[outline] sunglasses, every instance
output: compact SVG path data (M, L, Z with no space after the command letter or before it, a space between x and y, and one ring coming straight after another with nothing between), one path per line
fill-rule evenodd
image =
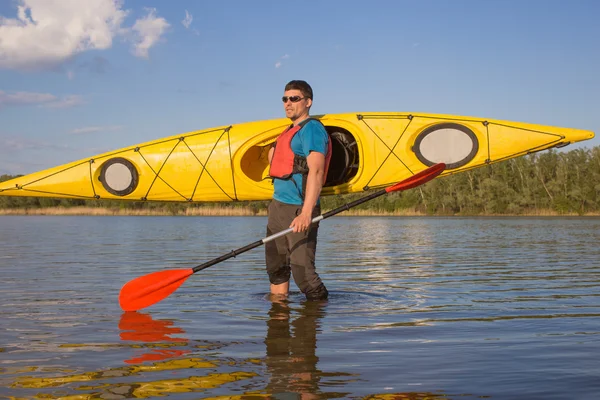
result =
M282 102L286 104L288 100L292 102L293 103L299 102L301 100L306 98L307 97L293 96L283 96L282 98Z

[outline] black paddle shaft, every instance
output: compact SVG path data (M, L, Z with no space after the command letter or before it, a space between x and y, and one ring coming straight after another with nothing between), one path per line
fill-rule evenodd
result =
M218 257L203 264L197 266L192 269L194 273L198 272L226 260L260 246L279 237L284 236L292 232L292 227L257 241ZM385 188L369 195L345 204L335 209L320 215L312 219L311 223L315 223L349 209L363 203L385 194L388 192Z

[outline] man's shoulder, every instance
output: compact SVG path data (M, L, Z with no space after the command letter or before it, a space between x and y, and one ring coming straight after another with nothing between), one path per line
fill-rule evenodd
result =
M327 132L324 126L318 119L310 118L304 125L302 130L309 131L313 133L322 133L327 134Z
M313 117L309 117L306 121L305 126L313 126L325 128L322 122L318 119Z

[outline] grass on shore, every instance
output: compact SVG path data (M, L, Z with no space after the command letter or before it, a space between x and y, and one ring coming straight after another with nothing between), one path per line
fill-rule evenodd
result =
M239 207L205 206L201 207L188 208L181 210L172 210L167 208L151 209L134 209L87 207L58 207L36 208L14 208L0 209L0 215L38 215L61 216L169 216L175 215L180 216L267 216L267 210L259 210L249 207ZM426 216L427 214L410 209L398 210L392 212L380 210L370 210L357 209L345 211L341 215L354 216ZM568 216L600 216L600 213L589 213L582 215L574 213L561 214L553 210L546 209L544 210L535 210L518 214L479 214L474 216ZM470 215L453 215L457 216L472 216ZM452 216L450 215L438 215L442 216Z

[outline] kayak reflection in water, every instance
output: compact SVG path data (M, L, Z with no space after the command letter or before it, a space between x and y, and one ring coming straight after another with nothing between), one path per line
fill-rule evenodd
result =
M301 308L292 310L288 301L284 300L273 300L267 323L266 350L266 365L271 378L267 388L268 394L295 394L300 395L292 398L307 399L314 399L319 398L319 383L323 372L317 369L318 358L316 354L317 342L317 333L320 329L319 321L325 314L326 301L307 301L301 304ZM296 311L300 314L292 320L292 311Z

